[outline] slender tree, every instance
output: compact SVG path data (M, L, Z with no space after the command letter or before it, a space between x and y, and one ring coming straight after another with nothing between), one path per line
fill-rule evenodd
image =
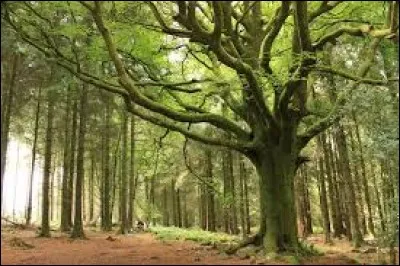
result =
M44 237L50 237L49 212L49 182L51 173L53 136L54 132L53 128L54 110L55 103L54 94L52 90L48 88L47 97L47 123L45 145L44 168L43 174L42 193L42 211L41 215L42 219L41 224L41 230L39 236Z
M30 174L28 187L29 187L28 197L28 201L26 215L26 225L30 225L32 216L32 206L33 180L35 169L36 155L37 149L37 145L39 126L39 120L41 105L41 90L43 89L39 85L37 99L37 104L35 116L34 129L34 136L32 148L31 172Z
M87 109L88 96L88 91L87 84L83 84L80 99L79 122L78 144L77 159L77 170L75 192L75 210L74 223L71 235L71 238L86 238L83 230L82 213L82 185L84 181L84 161L85 147L86 127L87 127L86 123L88 114Z

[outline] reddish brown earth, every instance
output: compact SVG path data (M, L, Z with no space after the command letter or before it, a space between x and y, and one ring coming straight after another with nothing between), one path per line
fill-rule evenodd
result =
M71 264L75 265L84 264L120 265L127 264L135 265L152 264L164 265L168 264L193 265L239 265L262 264L258 261L247 259L243 260L236 256L220 255L217 250L188 241L163 241L157 240L149 233L132 234L125 236L87 231L88 240L70 240L68 235L53 232L52 238L37 238L33 230L2 230L1 243L1 265L24 265L33 264L52 265ZM355 258L356 254L351 253L351 246L344 242L333 246L325 246L319 243L319 237L310 240L327 253L323 256L309 258L302 264L321 265L325 264L332 265L343 265L356 264L351 258ZM11 240L15 237L34 247L30 249L25 249L12 245ZM357 258L358 262L372 264L377 263L371 258L377 254L357 254L364 256L364 259ZM266 262L270 264L288 264L280 260ZM116 239L115 241L105 240L109 236Z

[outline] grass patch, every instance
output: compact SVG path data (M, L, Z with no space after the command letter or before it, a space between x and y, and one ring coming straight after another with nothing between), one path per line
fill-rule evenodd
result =
M237 236L233 236L225 233L204 231L203 230L191 228L192 229L186 229L174 227L152 227L148 230L157 236L155 237L160 240L189 240L200 243L204 245L213 245L219 243L234 244L239 242L240 238Z

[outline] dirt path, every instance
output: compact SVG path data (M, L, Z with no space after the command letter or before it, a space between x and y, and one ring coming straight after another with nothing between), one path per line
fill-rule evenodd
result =
M81 240L71 241L66 235L54 234L54 238L48 239L36 238L34 232L19 232L14 235L24 240L25 242L34 246L34 248L24 250L20 248L10 246L10 241L13 237L13 235L2 236L1 245L1 264L17 264L21 265L32 264L42 264L46 265L55 264L71 264L75 265L82 264L100 264L111 265L134 264L142 265L143 264L179 264L183 265L188 264L223 264L227 265L234 264L249 264L249 260L243 261L236 257L225 257L217 254L217 251L193 243L180 241L166 242L157 240L149 233L120 236L110 235L117 239L113 241L106 240L108 235L90 232L86 233L90 240Z
M48 239L35 237L35 231L2 231L1 242L1 265L26 265L30 264L55 265L68 264L77 265L81 264L120 265L126 264L135 265L151 264L156 265L219 265L239 265L262 264L257 261L219 254L217 250L188 241L163 241L157 240L150 233L134 234L125 236L87 231L86 234L89 240L70 240L68 235L53 232L52 238ZM328 251L324 256L308 258L303 264L316 265L344 265L355 264L355 261L350 259L349 248L341 246L345 249L344 253L336 250L329 252L329 246L324 251ZM12 246L11 241L16 237L33 246L33 248L28 249ZM268 264L286 264L281 261L269 261ZM106 240L107 236L115 237L115 241ZM370 260L368 264L374 263Z

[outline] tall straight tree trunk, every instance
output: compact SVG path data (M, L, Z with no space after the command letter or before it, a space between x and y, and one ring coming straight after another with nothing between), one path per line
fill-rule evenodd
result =
M88 186L89 192L89 221L92 221L94 212L94 188L95 170L95 156L93 151L91 154L91 166L90 177Z
M68 215L67 217L70 229L72 227L73 207L74 182L76 171L76 165L75 161L76 151L76 140L77 136L76 136L78 124L78 101L76 98L76 94L74 98L74 100L72 120L71 139L70 144L71 142L70 153L70 160L69 167L70 165L69 175L68 194L69 192L68 199L69 197L68 208ZM77 93L77 91L75 88L74 92Z
M127 165L128 141L127 137L128 129L128 119L127 112L124 110L122 120L122 149L121 172L120 202L121 214L121 221L120 230L119 230L121 234L126 234L128 231L128 205L127 207L128 199L128 184L127 180L128 176Z
M49 195L50 201L50 221L53 221L54 217L54 196L55 178L56 170L57 158L55 153L53 161L53 168L51 172L49 186L50 191Z
M187 202L186 193L187 195L187 191L186 189L182 192L183 194L183 209L182 216L183 216L182 218L183 222L182 220L183 226L184 228L188 228L189 226L188 217Z
M298 219L300 232L300 236L305 238L312 233L312 227L311 214L307 184L307 171L305 165L300 167L296 182L297 184L296 189L297 187L297 205L296 203L297 209Z
M174 177L172 177L171 182L171 195L172 211L172 215L173 225L176 226L177 226L177 208L176 203L175 186L175 181Z
M228 203L229 199L230 183L229 179L227 153L228 152L224 151L222 153L223 158L222 158L223 178L223 200L224 198L223 205L224 226L224 232L229 234L230 232L230 221L229 205Z
M166 185L164 185L163 190L163 226L169 226L169 217L168 200L168 196L167 189Z
M176 198L177 214L177 224L180 229L182 226L182 217L181 200L181 191L179 187L176 191Z
M376 174L375 169L372 162L371 164L370 162L370 172L372 176L373 184L376 200L378 211L378 212L380 219L381 230L384 232L386 231L385 220L383 215L382 206L380 198L381 197L378 189L378 185L376 179Z
M84 83L82 87L81 97L80 102L80 115L79 130L78 141L77 164L76 186L75 189L75 213L73 229L71 234L71 238L85 238L83 229L82 214L82 186L84 182L84 165L85 143L86 130L87 110L87 99L88 91L87 84Z
M328 187L328 196L330 203L330 212L332 217L333 233L333 237L339 237L342 231L341 225L341 220L338 214L339 210L337 195L336 196L333 180L333 165L331 156L331 152L329 152L329 148L327 143L326 134L322 133L320 136L324 159L327 179Z
M349 216L351 220L351 224L352 238L354 242L355 247L359 247L363 241L362 235L360 229L358 214L357 208L355 200L355 192L352 178L350 169L348 153L346 141L342 125L339 123L337 128L337 132L338 149L340 157L340 163L341 163L346 190L346 193L348 198Z
M104 164L105 162L103 177L103 191L104 195L102 197L103 200L102 205L103 212L102 223L102 229L105 231L110 231L112 228L112 220L110 204L110 194L111 190L110 181L111 177L110 166L110 126L111 128L110 121L111 113L110 106L110 102L108 98L105 101L105 109L106 107L105 116L105 136L104 159ZM110 95L106 95L106 97L108 96Z
M366 220L364 210L364 203L362 195L361 180L358 167L358 162L353 162L354 184L355 192L357 207L361 225L362 234L365 235L367 234ZM353 133L352 128L348 127L347 129L350 140L350 144L352 152L355 154L356 152L356 147Z
M334 207L336 210L336 221L334 224L336 227L336 231L335 231L333 236L338 237L343 234L345 236L346 232L343 226L344 217L343 217L341 209L342 203L342 199L339 192L339 179L338 175L339 175L338 169L336 163L336 158L334 153L332 149L333 142L334 140L332 135L330 133L330 137L328 143L327 149L329 160L332 176L332 186L334 198Z
M11 117L13 104L16 76L19 63L20 55L17 53L13 53L12 59L11 72L9 73L7 91L5 99L2 103L1 110L2 115L1 124L1 193L0 197L2 202L3 202L2 198L3 194L3 186L4 176L6 164L6 159L8 143L10 126ZM2 213L3 207L1 203L1 211Z
M239 155L239 197L240 203L239 207L240 213L240 218L242 237L245 238L246 236L246 224L245 209L244 190L244 183L246 172L245 166L244 163L244 159L242 155Z
M202 213L201 220L201 226L203 230L207 230L207 226L208 214L207 209L208 211L207 204L207 188L205 184L201 184L201 191L200 195L201 207L201 215Z
M70 141L70 123L71 101L71 91L69 86L67 93L66 106L65 124L64 139L63 164L62 190L62 198L61 221L61 231L65 232L70 230L71 220L71 207L70 209L71 203L69 182L70 176L70 163L71 159L70 156L71 152Z
M325 173L323 157L323 148L322 148L324 140L319 135L318 137L317 144L317 148L318 150L320 155L318 159L319 176L320 198L320 204L321 212L323 219L323 225L325 237L325 243L329 243L331 242L330 233L330 227L329 210L328 206L326 193L325 178Z
M356 137L358 144L359 153L359 157L361 165L361 171L363 190L368 212L368 228L371 234L375 236L375 230L373 221L373 217L371 203L367 178L366 173L366 168L364 159L363 148L360 135L358 123L355 112L353 110L352 115L352 116L354 123Z
M118 163L119 151L121 136L122 136L121 131L120 131L118 135L118 139L114 150L114 161L112 171L111 188L112 186L111 204L110 209L111 215L110 213L111 221L112 222L113 213L115 205L113 204L117 202L117 198L116 191L118 186L118 188L120 187L117 181ZM117 208L117 210L119 209L121 208ZM118 219L117 219L118 221L120 220ZM119 213L118 211L117 214Z
M207 204L208 209L207 211L208 215L208 219L207 228L210 231L216 231L216 227L215 206L215 199L214 192L211 187L207 187L208 192L207 195L208 195ZM207 180L209 184L213 184L212 154L210 149L206 149L205 151L206 163L206 172Z
M53 131L54 106L54 100L51 91L49 91L47 97L48 95L47 116L47 122L46 137L45 146L44 167L42 189L42 214L41 231L39 236L44 237L50 237L49 216L49 183L52 161L51 163L52 155Z
M251 228L250 211L250 205L248 189L248 177L246 174L245 178L246 178L244 181L244 196L245 208L246 226L246 233L249 235L251 232Z
M335 166L337 175L335 176L337 177L336 181L338 185L337 189L340 200L341 216L343 220L345 227L345 233L349 241L352 241L353 237L351 224L349 206L348 201L349 203L349 197L346 189L346 185L344 179L344 172L342 164L339 158L338 143L337 138L337 134L335 134L335 150L334 154L335 158Z
M137 181L135 177L135 116L131 115L130 124L130 168L129 183L128 216L128 225L130 229L134 226L133 222L134 212L134 203L136 192L135 194L136 189Z
M306 238L306 220L304 199L305 195L304 188L304 177L300 168L295 178L295 192L296 204L296 208L298 219L298 232L300 237L305 238Z
M305 231L306 229L306 235L312 234L313 233L312 220L311 205L310 201L309 190L308 185L309 187L308 169L305 164L303 169L304 181L304 202L306 217L306 226Z
M36 154L37 148L37 144L39 125L39 121L41 105L41 90L42 90L41 86L39 86L37 103L35 119L34 126L34 138L32 148L31 172L30 174L29 183L28 202L27 206L26 219L26 225L30 225L31 224L32 212L32 206L33 180L35 168Z
M232 196L231 208L232 220L232 233L234 234L238 234L239 232L238 227L237 210L237 206L236 201L237 203L236 195L235 176L233 172L233 158L234 154L233 151L230 151L230 161L231 161L230 165L231 169L230 170L231 174L231 178L230 180L231 184L230 184Z

